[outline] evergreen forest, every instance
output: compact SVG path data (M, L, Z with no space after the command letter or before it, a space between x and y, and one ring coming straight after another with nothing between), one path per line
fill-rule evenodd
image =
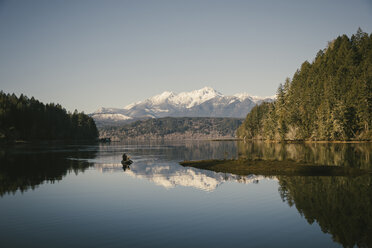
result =
M359 140L372 140L372 34L368 35L359 28L356 34L350 37L343 35L328 43L326 48L318 52L312 63L305 61L295 73L292 79L288 78L278 87L276 100L272 103L264 103L253 108L237 131L237 136L246 139L279 140L311 140L334 141Z
M230 138L234 137L237 129L242 123L243 119L229 118L201 117L164 117L166 118L161 118L141 120L120 126L109 126L100 128L100 135L103 137L108 137L120 139L163 139L161 138L170 139L199 139L215 137L216 138L228 137Z
M18 140L22 140L26 141L33 140L90 140L97 139L98 135L98 131L93 119L84 113L80 113L76 110L72 113L67 112L61 105L52 103L48 104L44 104L36 99L21 95L18 97L14 94L6 94L0 90L0 142L12 142Z

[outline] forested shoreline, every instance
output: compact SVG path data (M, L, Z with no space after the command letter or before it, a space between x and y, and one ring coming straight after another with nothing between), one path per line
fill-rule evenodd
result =
M14 94L6 94L0 90L0 142L3 143L13 142L19 140L27 141L36 140L94 140L98 138L98 131L93 119L82 112L80 113L76 110L72 113L66 111L61 105L52 103L45 104L37 100L33 97L32 98L22 95L18 97Z
M328 44L327 48L319 51L312 63L305 61L291 79L287 78L278 88L276 101L272 103L264 103L253 108L237 131L237 136L244 139L254 139L284 141L289 140L339 141L354 140L372 140L372 36L358 29L357 33L349 37L345 35L340 36Z
M100 127L100 137L109 137L113 140L134 139L140 140L163 139L169 140L188 139L203 139L226 138L234 138L237 128L242 124L242 119L232 118L202 117L167 117L163 118L141 120L120 126L116 126Z

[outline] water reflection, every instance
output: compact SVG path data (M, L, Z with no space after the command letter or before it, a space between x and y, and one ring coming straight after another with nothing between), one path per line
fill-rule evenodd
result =
M124 170L126 174L136 178L145 179L150 181L157 185L167 188L173 188L177 186L190 187L206 191L213 191L220 185L226 182L236 182L248 184L249 183L259 183L257 182L265 177L261 176L252 175L246 176L235 175L228 173L218 173L211 171L195 169L196 168L186 168L174 163L164 163L158 164L151 161L144 162L131 164L129 169Z
M156 185L169 189L179 186L186 187L190 187L205 191L213 191L222 184L226 182L235 182L247 184L252 183L257 183L265 177L261 176L251 175L246 176L236 175L228 173L219 173L211 171L198 169L190 167L186 167L180 166L176 161L166 161L150 156L149 157L143 156L141 158L137 157L134 158L134 163L128 166L124 166L120 163L96 163L95 168L103 173L123 173L134 178L140 179L144 179L153 183Z
M335 241L341 244L345 247L372 247L372 176L350 177L297 177L279 176L279 191L283 201L287 202L289 206L295 206L301 215L311 224L317 221L323 232L330 233Z
M63 196L58 198L60 208L55 209L56 215L69 213L59 219L67 222L64 231L73 230L64 237L60 229L54 229L55 238L60 238L62 242L77 233L81 236L81 232L92 227L102 227L102 232L107 236L112 235L112 230L118 230L116 236L120 242L124 242L122 233L130 233L124 239L139 242L134 234L143 234L140 241L150 243L154 237L159 238L159 233L171 235L160 236L161 240L184 242L187 235L198 238L205 237L206 244L214 240L211 234L221 238L221 242L227 230L231 230L232 239L223 239L229 243L234 239L241 241L247 237L245 233L253 233L251 242L263 241L268 233L283 237L272 240L283 243L268 243L272 246L283 244L294 237L283 231L286 228L270 229L279 223L300 231L307 224L303 222L294 224L295 220L284 213L280 206L285 206L286 211L291 212L280 200L275 182L264 180L256 187L227 187L215 194L205 194L198 190L211 191L218 189L225 182L256 183L264 177L251 175L245 176L229 173L222 173L179 166L178 161L188 160L232 158L239 154L250 159L289 160L326 164L370 168L371 144L282 144L219 142L187 142L181 143L118 144L93 146L41 147L27 147L0 152L0 195L32 189L45 182L52 182L60 180L70 172L79 173L94 165L94 169L82 177L90 187L83 186L81 191L66 189ZM331 234L334 241L346 247L359 246L372 247L372 180L370 175L357 177L277 176L280 198L290 206L296 207L299 213L311 224L315 222L319 224L323 232ZM14 236L14 240L25 233L24 216L34 217L46 224L37 226L37 222L29 220L29 230L35 230L41 237L45 237L45 229L52 227L48 221L53 220L53 213L48 216L47 211L36 212L22 207L35 200L37 209L48 209L50 205L45 206L36 198L19 197L19 201L25 200L25 204L3 205L3 217L12 216L21 224ZM12 240L11 222L9 217L7 222L3 221L3 239ZM131 156L134 162L125 171L121 162L123 151ZM140 187L147 181L168 189L174 189L170 191L159 190L151 191L152 187ZM298 233L298 246L312 234L308 232ZM77 216L86 219L84 226L77 226L76 230L71 229L76 223ZM180 186L196 188L192 193L175 189ZM93 229L91 238L82 239L96 242L97 229ZM2 202L12 202L11 196L1 198ZM27 214L20 217L17 207ZM154 234L152 229L157 220L165 220L158 222ZM125 191L126 187L136 188L136 191ZM115 174L102 176L98 171ZM63 245L67 246L80 240L75 240ZM34 239L34 233L30 232L30 240ZM97 184L97 177L101 180L101 184ZM79 187L79 177L75 183ZM294 216L298 216L293 207ZM97 221L92 226L92 219ZM127 246L135 244L129 242Z
M301 216L305 218L309 224L318 223L324 233L331 234L334 241L346 247L372 247L372 176L369 174L361 176L354 177L348 176L341 177L339 176L277 176L279 187L279 193L283 201L288 203L289 206L295 206ZM233 168L233 163L230 168L232 172L237 170ZM240 175L229 174L233 177L237 177ZM270 155L264 158L272 158ZM234 181L240 182L238 179Z
M365 169L372 168L372 143L353 143L349 144L341 143L318 143L296 144L269 143L263 142L250 142L246 143L242 142L238 142L239 157L243 157L249 159L276 160L282 161L291 160L298 162L303 162L322 165L333 165L346 166Z
M231 158L237 156L237 148L236 143L232 141L224 142L217 142L195 141L193 142L169 142L130 143L114 147L110 145L102 145L100 148L100 157L91 162L95 162L95 168L102 172L124 172L125 174L138 179L145 179L155 184L169 189L177 186L190 187L206 191L213 191L220 185L225 182L256 183L264 177L252 175L246 176L235 175L227 173L220 173L192 168L186 168L178 164L179 161L185 160L216 159ZM121 157L123 152L128 153L133 161L129 167L125 167L120 163Z
M277 176L279 187L279 193L283 201L288 203L289 206L295 206L301 216L305 218L309 224L318 223L324 233L330 233L334 241L346 247L372 247L372 176L369 174L356 177L322 176ZM242 143L238 142L239 156L254 160L271 160L305 162L315 164L348 166L362 168L371 168L371 153L372 151L370 143L360 144L280 144L259 142L251 143ZM231 171L238 171L231 167Z
M96 155L96 150L85 147L60 147L56 149L52 147L18 147L11 150L8 149L0 151L0 196L9 193L14 193L18 190L22 192L26 191L29 189L34 189L39 185L45 182L49 182L53 183L62 179L67 174L71 172L78 174L78 172L82 172L92 164L87 162L85 159L92 158Z

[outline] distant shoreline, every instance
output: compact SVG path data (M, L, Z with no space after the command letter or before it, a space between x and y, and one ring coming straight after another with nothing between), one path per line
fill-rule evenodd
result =
M224 138L191 138L193 137L186 138L182 137L178 138L169 138L165 137L151 138L132 138L134 137L120 139L116 139L112 137L111 138L111 142L134 141L189 141L225 141L258 142L275 143L292 144L325 144L329 143L338 144L351 144L368 143L372 143L372 141L315 141L307 140L303 141L289 140L284 141L272 140L250 139L246 139L230 137Z
M36 144L79 144L96 143L100 143L100 141L98 140L85 139L81 140L75 140L67 139L65 140L16 140L0 142L0 147L6 146L17 145Z

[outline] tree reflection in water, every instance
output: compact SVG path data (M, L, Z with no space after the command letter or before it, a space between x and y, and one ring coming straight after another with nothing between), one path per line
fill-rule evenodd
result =
M0 151L0 197L8 193L15 193L18 189L22 192L26 191L30 189L34 189L39 185L45 182L49 182L53 183L60 180L69 173L73 172L76 174L83 171L93 164L81 159L78 160L70 158L81 158L86 159L95 157L96 151L90 150L81 151L77 146L72 149L68 149L57 151L37 151L37 152L30 150L19 152L17 150L7 151Z
M311 224L317 222L323 232L331 234L334 241L339 243L345 247L372 247L372 176L369 174L361 176L277 176L279 187L279 192L283 201L287 202L289 206L295 206L300 214ZM290 161L320 165L332 165L347 166L364 169L372 169L372 143L350 144L334 144L330 143L318 144L285 144L258 142L254 142L248 143L238 142L238 153L240 158L251 160ZM231 171L229 173L233 172L235 168L229 167Z
M357 177L319 177L283 176L279 176L279 191L282 199L287 202L289 206L295 206L301 215L311 224L316 221L320 226L323 232L330 233L335 241L341 244L345 247L372 247L372 177L369 175Z
M303 162L322 165L334 165L354 167L355 168L368 169L372 169L372 143L305 143L289 144L279 143L257 142L238 142L238 151L239 157L249 159L276 160L282 161L291 160L298 162Z

